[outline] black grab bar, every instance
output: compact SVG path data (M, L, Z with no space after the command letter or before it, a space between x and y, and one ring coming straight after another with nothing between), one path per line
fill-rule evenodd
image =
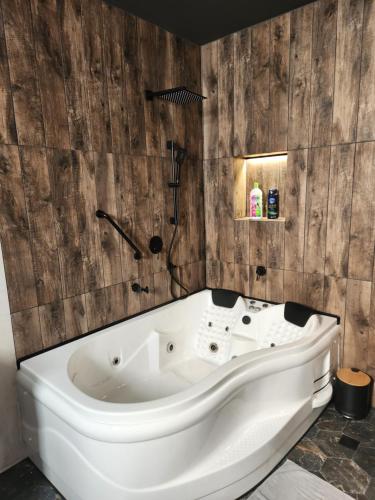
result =
M97 210L96 213L96 217L101 218L103 218L107 220L127 242L130 246L135 252L134 255L134 259L139 260L143 257L142 256L141 252L138 248L124 232L111 217L107 213L102 210Z

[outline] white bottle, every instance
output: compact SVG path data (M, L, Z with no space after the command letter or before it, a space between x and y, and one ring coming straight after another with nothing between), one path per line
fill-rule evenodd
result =
M263 215L263 201L262 199L263 195L261 189L259 189L259 184L256 182L254 182L254 188L251 190L250 195L250 214L249 214L251 219L259 220L262 219Z

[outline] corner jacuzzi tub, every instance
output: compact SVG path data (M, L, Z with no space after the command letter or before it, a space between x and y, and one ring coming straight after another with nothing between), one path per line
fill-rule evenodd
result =
M332 397L330 374L339 331L336 318L318 314L294 304L273 305L247 299L231 292L206 290L21 362L18 378L24 437L33 461L68 500L158 500L235 499L263 479L306 431Z

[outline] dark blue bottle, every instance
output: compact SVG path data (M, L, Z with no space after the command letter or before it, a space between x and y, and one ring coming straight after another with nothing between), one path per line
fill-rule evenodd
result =
M267 218L270 219L277 219L279 216L279 194L278 189L274 188L270 188L268 192L267 203Z

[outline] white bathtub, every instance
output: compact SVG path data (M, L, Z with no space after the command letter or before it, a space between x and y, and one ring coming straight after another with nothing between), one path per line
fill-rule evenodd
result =
M68 500L156 500L235 499L255 485L271 470L306 431L331 398L330 373L339 327L335 318L318 314L312 315L303 328L284 320L284 304L274 306L239 297L232 308L214 305L210 289L196 294L34 357L21 363L17 378L23 418L23 433L32 459ZM227 299L235 301L236 297L215 292L215 300Z

